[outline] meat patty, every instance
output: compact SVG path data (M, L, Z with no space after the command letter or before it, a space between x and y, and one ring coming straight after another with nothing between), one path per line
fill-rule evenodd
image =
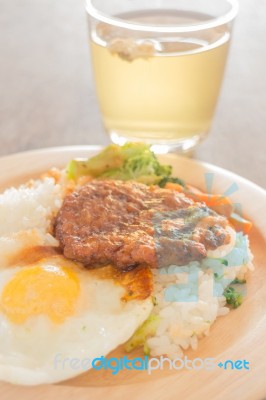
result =
M178 193L171 190L148 186L138 183L107 180L93 180L66 197L56 219L55 226L55 234L60 243L66 257L83 263L89 267L111 263L121 269L129 269L141 264L145 264L157 268L173 264L178 265L184 265L191 261L200 260L205 257L209 249L213 250L222 245L229 243L230 237L227 231L227 220L208 208L205 204L195 202Z

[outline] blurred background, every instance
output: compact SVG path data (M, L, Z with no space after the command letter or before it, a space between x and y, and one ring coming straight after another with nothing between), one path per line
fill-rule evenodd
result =
M110 141L104 132L96 99L90 62L86 15L82 0L0 0L0 155L6 155L15 152L44 147L87 144L106 144ZM194 157L231 170L266 188L265 168L266 164L266 80L265 76L266 56L266 2L259 0L240 0L240 12L235 23L232 42L223 85L214 121L209 137L195 151Z

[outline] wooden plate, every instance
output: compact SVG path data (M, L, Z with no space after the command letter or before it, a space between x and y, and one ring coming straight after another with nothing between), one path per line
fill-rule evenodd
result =
M113 376L110 371L90 371L74 379L55 385L32 387L19 387L4 383L0 384L0 396L2 400L29 399L43 399L47 400L59 398L70 399L74 396L81 400L86 399L98 400L107 399L164 399L201 400L205 399L220 400L261 400L266 397L265 361L266 353L266 319L265 315L266 303L266 192L256 185L226 170L194 160L171 155L160 157L163 162L172 164L175 175L206 191L206 174L210 174L207 179L208 185L212 182L212 192L225 193L232 185L237 190L230 196L233 201L241 204L244 212L255 223L250 236L252 250L255 256L255 271L248 277L247 297L241 307L218 319L212 328L210 336L200 341L198 350L186 352L188 359L214 357L217 362L231 360L247 360L250 366L249 370L224 369L217 367L211 371L199 370L159 370L148 376L147 371L122 371ZM38 175L53 166L62 167L73 157L88 157L98 152L100 148L96 146L75 146L40 150L12 155L0 159L0 189L23 182ZM111 354L116 356L123 355L121 347Z

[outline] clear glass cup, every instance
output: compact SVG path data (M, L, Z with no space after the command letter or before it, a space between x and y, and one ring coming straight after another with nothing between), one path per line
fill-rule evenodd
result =
M207 135L212 121L223 77L231 35L233 21L238 11L238 0L86 0L86 8L89 18L90 42L96 89L105 128L114 143L123 144L128 141L142 141L152 144L155 152L184 151L191 149Z

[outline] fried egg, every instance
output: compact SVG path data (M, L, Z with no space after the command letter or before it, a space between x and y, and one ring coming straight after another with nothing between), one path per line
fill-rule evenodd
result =
M82 373L84 369L74 369L69 360L77 359L81 361L86 358L92 359L98 357L104 356L121 344L127 341L135 331L148 317L152 309L152 302L149 289L144 296L142 286L141 296L133 296L131 301L125 301L127 289L124 283L129 284L132 293L132 275L127 279L120 279L110 274L110 266L108 274L104 275L101 268L101 275L94 270L87 270L77 263L67 260L61 254L52 257L44 258L32 264L26 266L16 265L0 271L0 380L17 384L32 385L57 382L68 379Z

